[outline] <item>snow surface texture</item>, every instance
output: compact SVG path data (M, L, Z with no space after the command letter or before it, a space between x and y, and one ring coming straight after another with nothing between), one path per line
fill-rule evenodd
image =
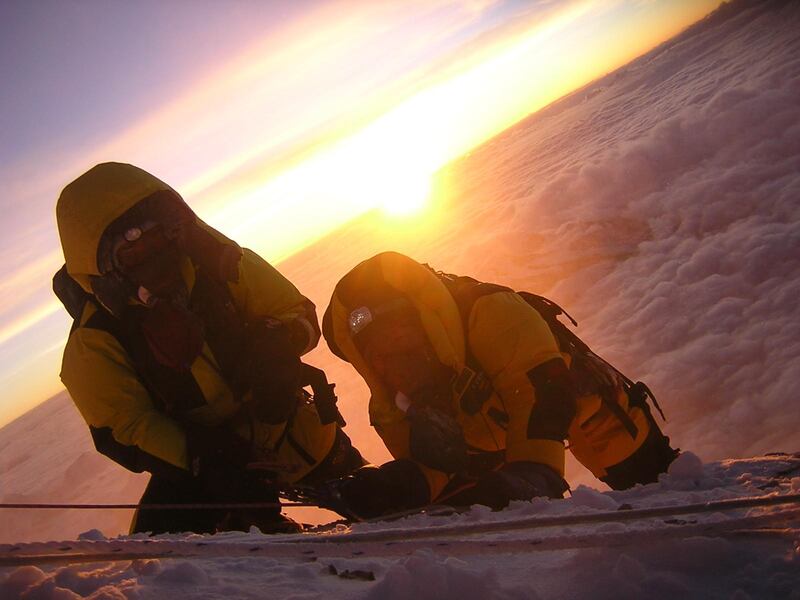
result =
M800 598L800 530L780 529L797 524L800 508L789 506L651 518L643 520L535 528L521 527L526 519L611 512L623 516L622 505L638 508L685 505L772 493L789 494L800 467L800 457L778 456L701 465L694 454L686 454L657 483L624 492L602 492L583 487L568 500L520 502L497 514L479 506L464 514L447 517L412 516L398 521L357 525L316 534L269 536L257 532L219 534L215 536L177 535L148 538L141 536L104 540L95 530L79 541L0 546L0 559L27 554L62 554L66 552L132 553L127 559L109 562L107 558L65 566L44 563L0 569L0 597L29 599L119 598L158 599L166 597L406 600L515 600L545 598L757 598ZM734 519L758 519L758 531L745 535ZM470 532L470 527L503 525L504 531ZM177 558L151 558L171 553Z
M393 248L441 269L544 294L560 303L581 322L578 333L597 351L634 378L648 382L670 417L665 427L675 444L708 460L800 449L800 414L794 407L800 387L800 218L800 8L797 2L739 2L716 13L681 36L520 123L443 171L436 184L441 195L433 215L417 227L376 226L377 216L368 215L281 264L281 270L323 310L337 278L363 258ZM146 478L132 476L96 454L80 418L64 395L39 407L0 431L2 501L136 502ZM3 512L0 541L72 538L92 528L113 536L125 530L130 514L111 511L97 514ZM323 343L308 359L328 372L336 387L351 436L369 459L379 462L389 457L367 422L367 389L348 365L332 357ZM602 486L572 461L567 476L574 485Z

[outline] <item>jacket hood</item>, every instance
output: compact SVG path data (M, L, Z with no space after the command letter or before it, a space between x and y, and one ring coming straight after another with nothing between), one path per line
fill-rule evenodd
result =
M89 276L100 275L97 259L98 245L105 229L116 219L143 199L159 191L169 191L177 194L170 186L144 170L129 164L108 162L97 165L66 186L58 199L56 210L57 224L68 273L87 291L91 292Z
M426 333L440 361L458 372L465 366L465 343L463 327L457 305L445 286L429 268L404 255L394 252L385 252L362 262L345 275L337 284L323 319L323 334L332 352L353 365L369 386L371 393L369 410L371 423L376 426L404 419L404 414L397 406L382 383L368 366L351 335L349 327L350 313L356 309L384 302L392 297L405 297L417 310Z

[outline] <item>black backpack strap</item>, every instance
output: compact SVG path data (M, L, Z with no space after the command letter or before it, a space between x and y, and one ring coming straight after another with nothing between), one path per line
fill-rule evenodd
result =
M491 380L485 373L482 366L472 352L467 338L469 318L475 302L483 296L501 292L514 292L509 288L494 284L484 283L470 277L454 275L434 270L428 265L424 265L429 269L442 281L456 304L460 315L465 336L465 368L455 376L452 386L455 395L463 412L469 415L477 414L493 394L494 390ZM499 426L505 430L510 419L506 413L495 408L489 412L489 416Z
M68 313L73 318L73 323L70 334L78 327L86 304L91 299L91 295L85 291L79 283L68 274L66 264L64 264L54 275L52 281L52 288L54 293L64 306Z
M424 265L434 273L445 286L457 305L462 321L464 333L468 331L469 318L473 308L478 299L491 294L502 292L514 292L511 288L494 284L481 282L471 277L455 275L433 270L429 265ZM476 364L467 346L467 359L468 365L472 366Z
M548 323L559 322L557 317L563 314L574 326L578 325L577 321L559 305L545 297L525 291L515 292L520 296L530 305L537 310Z

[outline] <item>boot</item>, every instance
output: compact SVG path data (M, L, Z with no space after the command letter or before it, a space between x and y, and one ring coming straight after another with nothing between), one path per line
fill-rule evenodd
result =
M660 474L665 473L672 462L679 454L679 450L673 449L669 443L669 438L664 435L654 420L649 420L650 430L648 436L639 448L630 456L621 462L606 469L607 475L600 479L615 490L624 490L632 487L637 484L649 484L657 481Z

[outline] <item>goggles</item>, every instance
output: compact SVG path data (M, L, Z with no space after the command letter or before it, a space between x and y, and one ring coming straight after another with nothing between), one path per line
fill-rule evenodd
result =
M150 222L138 227L131 227L121 234L114 245L112 256L114 265L118 269L123 272L129 271L158 256L175 241L175 237L169 235L163 226L154 222Z
M97 257L99 272L103 274L139 264L163 250L173 241L179 238L189 224L193 223L196 217L175 192L159 192L140 201L110 224L99 240Z

